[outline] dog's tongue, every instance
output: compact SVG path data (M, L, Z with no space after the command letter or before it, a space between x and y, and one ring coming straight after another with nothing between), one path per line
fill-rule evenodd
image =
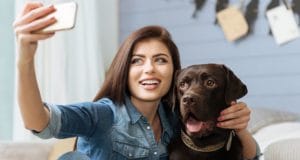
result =
M205 129L205 122L201 121L197 121L197 120L191 117L187 120L186 127L189 132L200 132L204 127Z

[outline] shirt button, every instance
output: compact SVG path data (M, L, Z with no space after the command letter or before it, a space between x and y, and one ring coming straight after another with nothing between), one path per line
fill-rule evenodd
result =
M154 152L154 155L157 155L157 152Z
M150 126L147 126L147 129L150 130L151 129Z

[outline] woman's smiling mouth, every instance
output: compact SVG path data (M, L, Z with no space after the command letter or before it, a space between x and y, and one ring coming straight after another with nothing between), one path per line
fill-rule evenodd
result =
M157 88L161 81L157 79L146 79L139 81L139 85L140 84L142 85L144 89L151 90Z

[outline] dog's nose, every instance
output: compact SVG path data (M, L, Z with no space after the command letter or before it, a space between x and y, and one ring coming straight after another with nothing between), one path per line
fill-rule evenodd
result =
M183 98L183 104L186 105L194 105L196 102L196 97L191 95L185 95Z

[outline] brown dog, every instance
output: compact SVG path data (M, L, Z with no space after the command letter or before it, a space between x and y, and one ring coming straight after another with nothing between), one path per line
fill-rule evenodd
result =
M230 102L238 99L244 96L247 92L247 87L234 74L230 69L223 65L217 64L204 64L200 65L193 65L181 70L177 76L175 93L180 104L179 108L182 125L181 136L171 141L168 149L171 160L242 160L242 147L238 137L234 136L234 130L224 129L216 127L217 119L219 116L221 111L230 105Z

